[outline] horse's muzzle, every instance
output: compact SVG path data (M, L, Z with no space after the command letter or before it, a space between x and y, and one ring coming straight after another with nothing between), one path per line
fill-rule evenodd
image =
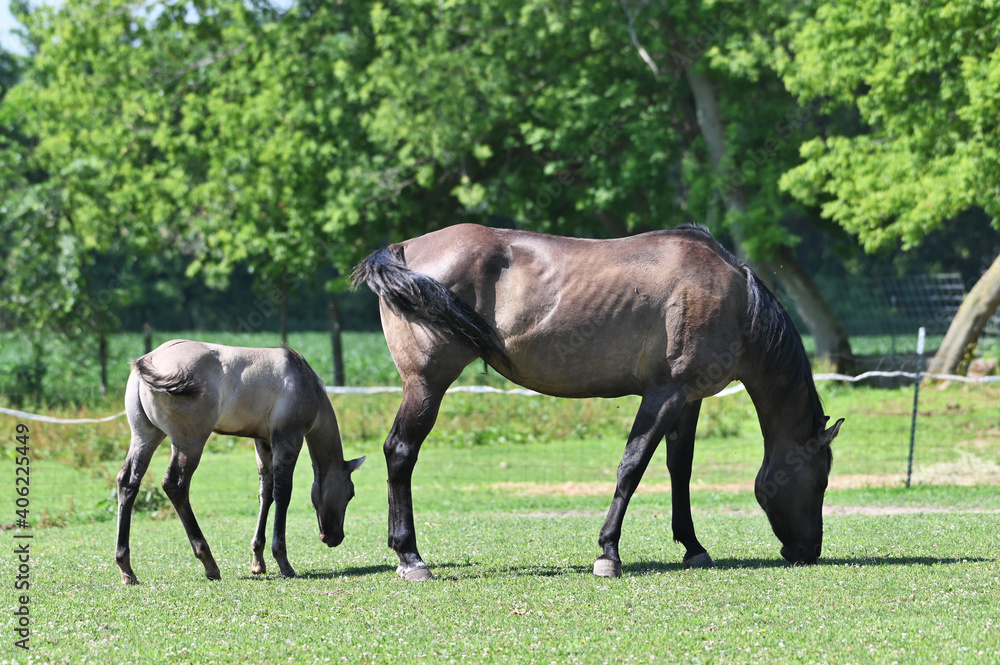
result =
M813 546L804 545L788 546L782 547L780 553L789 562L795 564L815 564L819 557L821 552L821 544L817 544Z
M342 543L344 539L344 534L333 536L324 534L320 534L320 539L323 543L329 547L335 547Z

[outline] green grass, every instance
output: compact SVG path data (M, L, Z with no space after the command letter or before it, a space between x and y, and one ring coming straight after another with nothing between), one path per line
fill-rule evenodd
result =
M1000 594L996 514L964 513L828 517L822 564L799 569L782 564L766 519L752 505L750 493L695 492L695 518L700 537L721 566L713 571L687 571L680 564L682 549L671 541L668 494L639 491L631 506L623 536L624 578L603 580L589 573L609 495L520 494L497 488L510 481L561 482L568 474L567 446L551 445L468 448L431 447L424 452L414 478L419 543L438 579L420 586L394 578L394 555L385 546L385 468L376 454L355 476L358 496L349 509L346 542L332 551L319 543L307 496L308 464L300 464L289 522L289 555L301 578L251 577L248 568L256 485L251 451L239 450L207 456L194 481L193 504L222 569L223 581L207 583L177 520L137 516L132 532L133 563L143 585L122 588L113 562L114 524L109 521L36 531L33 549L34 662L160 662L183 663L280 662L623 662L950 662L993 663L1000 655L995 607ZM917 495L916 505L1000 510L996 488L939 487ZM72 469L55 479L61 488L69 482L80 503L99 485L83 471ZM899 488L877 490L882 505L906 505L914 494ZM604 478L598 464L581 463L582 482ZM853 497L877 492L833 492L827 503L840 504ZM33 499L42 506L51 488L44 479ZM618 453L613 442L597 448L610 460ZM162 450L153 465L161 473L166 456Z

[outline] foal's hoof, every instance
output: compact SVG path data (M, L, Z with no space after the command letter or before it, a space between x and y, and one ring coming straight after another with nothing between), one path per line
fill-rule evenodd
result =
M218 570L214 570L216 571L206 572L206 578L211 581L217 581L221 580L221 572Z
M612 578L617 578L621 577L622 569L621 562L606 558L598 558L595 562L593 570L593 574L597 576Z
M716 564L712 559L707 552L703 552L683 561L688 568L704 569L707 568L715 568Z
M291 568L281 571L280 577L285 578L294 578L298 575L295 570Z
M405 568L401 564L397 569L397 575L403 579L410 582L422 582L432 580L433 576L425 564L417 565Z
M138 579L133 575L123 572L122 571L121 576L122 583L126 585L138 585L139 583Z

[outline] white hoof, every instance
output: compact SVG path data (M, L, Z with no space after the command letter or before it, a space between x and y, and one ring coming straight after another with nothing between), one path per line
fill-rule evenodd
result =
M594 575L604 577L613 578L617 578L621 576L622 568L620 562L602 558L600 558L595 561L593 571Z
M433 576L426 565L421 564L412 567L406 568L399 566L396 571L398 576L406 581L415 582L422 582L432 580Z

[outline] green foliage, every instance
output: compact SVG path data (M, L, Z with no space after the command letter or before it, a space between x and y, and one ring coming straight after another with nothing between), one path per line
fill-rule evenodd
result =
M1000 211L1000 133L995 122L1000 106L1000 53L997 49L1000 6L996 2L956 1L869 3L839 0L818 4L814 15L801 17L789 47L795 56L784 61L783 77L790 90L804 100L819 99L827 112L855 107L862 124L852 131L834 130L801 146L806 163L788 172L781 185L804 203L821 206L824 214L858 237L869 251L901 241L906 248L917 245L925 235L970 206L979 206L996 219Z
M141 485L132 510L133 514L140 513L149 513L152 519L161 519L167 516L176 516L169 499L158 484L147 474ZM117 484L112 477L107 493L107 497L96 503L96 508L114 514L118 513L118 491Z

